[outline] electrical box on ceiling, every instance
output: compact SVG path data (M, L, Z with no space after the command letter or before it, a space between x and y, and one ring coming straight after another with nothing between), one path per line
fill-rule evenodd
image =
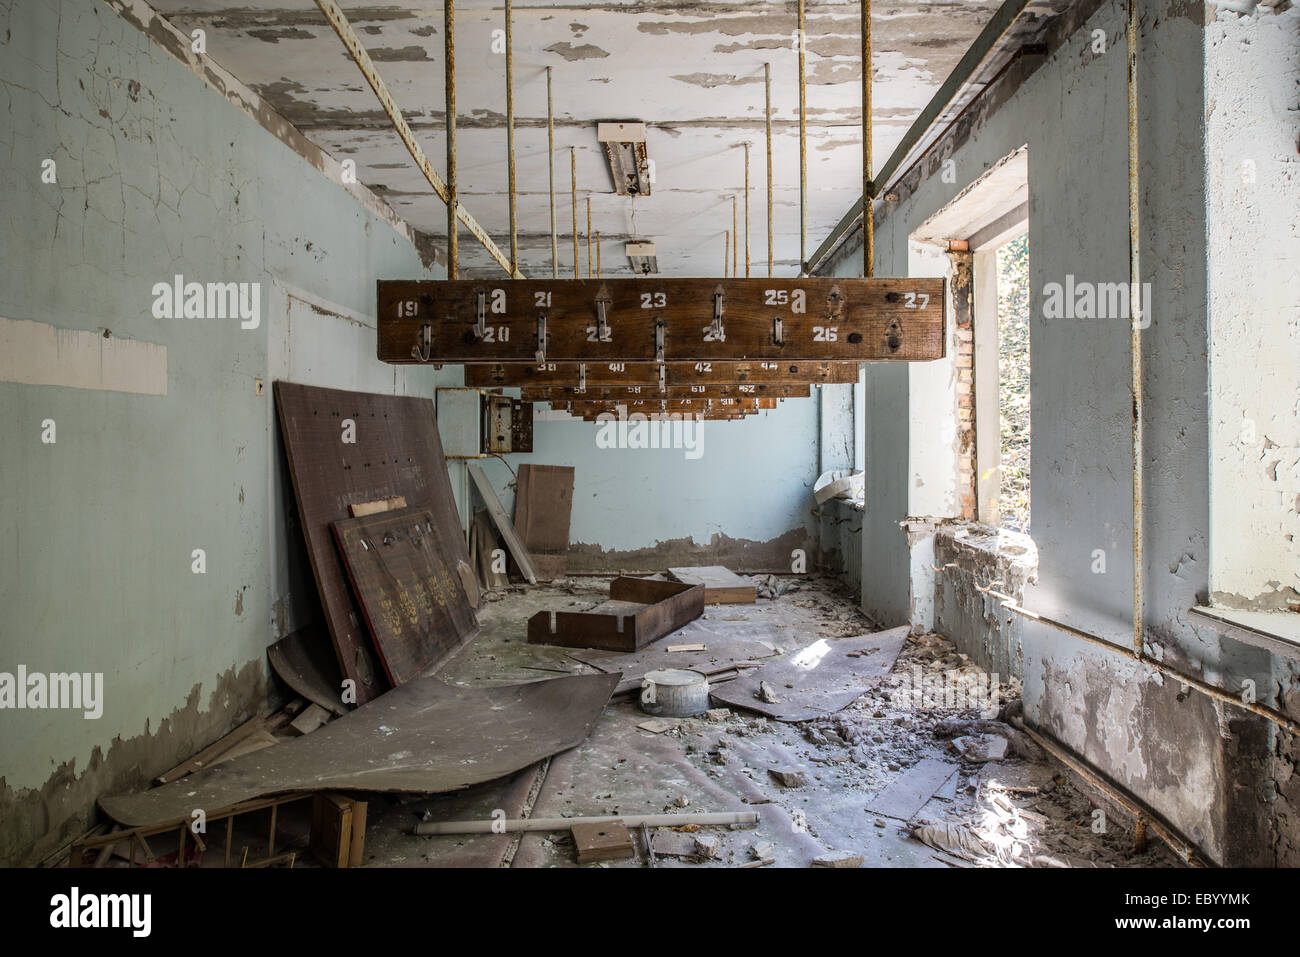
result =
M600 122L598 126L598 140L604 147L610 167L615 193L624 196L650 196L653 177L646 144L646 125L640 122Z
M531 452L533 439L533 403L506 396L492 390L453 387L437 389L437 410L438 426L445 457L449 459L467 459L514 452Z

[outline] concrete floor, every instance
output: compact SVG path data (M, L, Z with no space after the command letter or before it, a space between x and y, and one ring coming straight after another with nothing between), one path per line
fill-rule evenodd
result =
M909 825L940 821L973 826L996 854L981 858L980 865L1047 866L1169 866L1178 861L1154 839L1143 854L1134 854L1129 822L1110 819L1100 834L1092 801L1072 785L1069 771L1050 758L1005 760L981 765L965 762L933 730L942 719L977 716L974 711L896 706L888 694L915 667L977 681L983 676L939 636L922 636L907 642L892 674L836 716L792 725L733 710L700 718L668 719L672 727L659 735L637 728L647 718L632 699L612 701L583 745L509 779L446 796L394 799L376 795L371 802L366 864L370 866L577 866L569 833L419 837L410 833L417 821L522 816L537 817L757 809L761 817L757 827L704 829L719 840L716 858L659 858L657 866L736 866L753 859L753 845L770 841L776 866L804 867L832 851L860 855L867 866L943 867L976 865L922 843L909 833ZM605 599L608 580L587 578L512 590L491 601L480 614L483 633L441 672L447 680L467 685L542 679L551 674L592 672L561 648L526 644L526 619L538 609L584 610ZM799 589L752 605L708 606L697 627L760 641L789 653L820 638L848 638L876 630L836 580L809 577L793 580ZM944 777L938 761L952 769L935 794L907 819L889 813L876 796L888 786ZM802 772L807 784L784 788L770 771ZM648 865L639 839L636 858L587 866L640 867ZM1003 684L1002 695L1015 698L1019 688Z

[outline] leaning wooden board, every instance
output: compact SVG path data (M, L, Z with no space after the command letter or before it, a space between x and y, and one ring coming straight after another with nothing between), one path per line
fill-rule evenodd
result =
M276 381L274 394L299 516L326 621L343 678L355 682L356 703L362 705L390 687L351 592L330 528L332 522L349 518L349 505L403 496L410 505L427 505L443 530L457 530L460 526L431 399L352 392ZM457 531L451 538L453 555L469 570L467 546Z
M478 466L472 462L467 464L467 469L475 484L494 523L501 534L526 580L531 584L537 584L537 573L527 549L520 539L511 521L506 515L494 488Z
M519 467L515 500L514 524L540 578L551 581L567 572L567 559L575 469L571 466L558 466L523 463Z
M777 361L931 360L943 357L946 310L945 280L938 278L673 279L661 276L626 279L548 280L380 280L377 286L378 358L384 362L483 363L567 361L589 362L762 360Z
M453 538L460 539L459 529L443 530L429 508L421 506L396 509L333 523L333 529L351 583L389 681L396 686L434 671L460 646L478 634L478 623L457 570Z
M700 584L705 586L705 604L756 603L756 588L754 584L723 566L699 566L668 568L668 576L676 581L692 585Z

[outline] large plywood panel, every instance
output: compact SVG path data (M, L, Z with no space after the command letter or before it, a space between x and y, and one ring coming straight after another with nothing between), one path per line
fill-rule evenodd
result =
M389 683L366 632L362 615L355 602L333 540L331 523L348 519L350 505L402 496L410 506L427 506L440 529L447 530L449 554L469 568L468 550L461 533L431 399L372 394L275 382L274 392L300 518L324 613L343 677L355 681L358 705L387 690Z

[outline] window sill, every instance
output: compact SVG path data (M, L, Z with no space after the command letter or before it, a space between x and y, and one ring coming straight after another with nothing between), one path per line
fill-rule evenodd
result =
M1196 606L1191 609L1192 615L1205 619L1219 627L1227 636L1285 657L1300 659L1300 614L1289 612L1264 612L1204 606Z

